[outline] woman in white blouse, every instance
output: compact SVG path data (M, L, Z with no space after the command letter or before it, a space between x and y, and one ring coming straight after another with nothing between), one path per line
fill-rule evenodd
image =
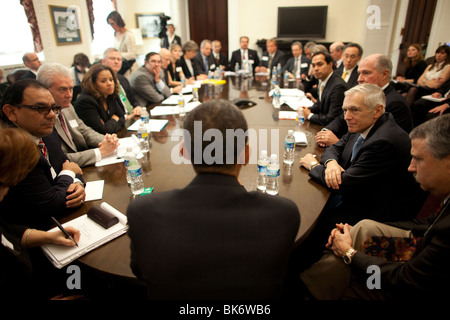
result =
M123 59L122 68L118 73L123 74L130 69L136 60L137 52L136 46L135 37L132 31L126 28L125 23L121 16L117 11L113 11L108 15L107 19L107 23L113 28L115 37L114 47L119 50Z

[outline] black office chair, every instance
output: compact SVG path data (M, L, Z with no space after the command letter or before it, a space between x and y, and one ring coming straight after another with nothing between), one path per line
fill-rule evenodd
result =
M28 69L17 69L7 75L7 80L9 84L13 84L15 82L23 75L28 72Z

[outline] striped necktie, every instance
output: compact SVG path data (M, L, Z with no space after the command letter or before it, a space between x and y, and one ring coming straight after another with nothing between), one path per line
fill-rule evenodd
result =
M39 148L40 148L41 152L47 161L48 161L48 152L45 144L41 138L38 144Z

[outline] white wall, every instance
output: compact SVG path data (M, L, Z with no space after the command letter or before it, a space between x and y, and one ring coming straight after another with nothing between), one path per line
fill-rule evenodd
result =
M228 0L229 38L229 44L230 52L237 49L239 45L239 37L246 34L250 39L249 48L258 49L256 42L259 39L268 39L277 36L277 21L278 7L301 6L313 6L328 5L328 18L327 23L326 38L318 41L331 42L337 41L350 42L348 41L362 43L362 28L365 24L366 10L366 6L365 1L345 0L279 0L275 1L271 0Z

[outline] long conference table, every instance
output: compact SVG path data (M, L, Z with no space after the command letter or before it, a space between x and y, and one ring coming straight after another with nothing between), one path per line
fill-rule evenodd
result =
M269 79L265 77L245 78L241 76L231 76L226 78L226 84L220 85L203 84L199 91L199 101L203 102L218 98L232 100L239 99L247 99L256 103L254 107L242 108L250 129L257 133L257 141L251 145L253 161L242 168L239 179L248 192L257 190L257 167L256 160L262 148L267 149L269 154L278 152L280 163L280 186L278 195L291 199L297 204L302 218L296 239L296 244L300 243L313 228L329 196L329 191L309 178L307 170L299 166L300 158L307 153L314 153L319 160L324 150L314 142L314 134L322 128L306 121L304 128L311 133L310 145L296 148L294 164L290 166L284 165L282 161L284 139L289 129L294 129L296 120L279 120L278 111L293 111L285 104L279 109L274 108L269 95L270 87ZM182 122L179 115L167 115L155 117L159 119L167 119L169 124L160 132L152 132L150 159L143 167L143 178L145 187L154 187L153 192L160 192L177 188L183 188L196 176L191 164L173 164L172 154L182 139L177 129L182 128ZM86 182L104 180L103 196L101 200L89 201L64 219L65 222L84 214L94 205L99 206L102 202L106 202L126 215L128 204L134 199L126 179L126 170L122 162L99 167L94 166L83 168L83 176ZM79 258L78 261L87 267L112 277L116 277L129 281L135 281L136 279L130 268L130 239L126 233ZM133 132L125 130L119 133L120 137L130 136ZM272 136L275 136L273 146L279 150L272 150Z

